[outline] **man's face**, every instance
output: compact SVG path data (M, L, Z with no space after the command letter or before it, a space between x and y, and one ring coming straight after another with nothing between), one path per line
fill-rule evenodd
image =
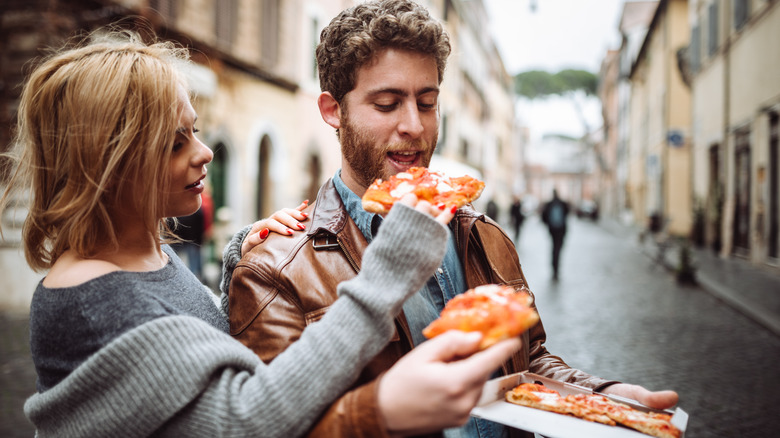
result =
M342 150L342 178L349 188L360 196L376 178L386 178L411 167L429 165L438 138L438 97L439 93L437 67L433 57L403 50L387 49L378 54L375 59L358 70L354 89L345 95L341 108L340 139Z

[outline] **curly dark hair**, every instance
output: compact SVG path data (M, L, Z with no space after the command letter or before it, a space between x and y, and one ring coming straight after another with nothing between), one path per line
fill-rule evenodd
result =
M329 91L340 104L345 95L354 88L357 70L372 59L378 51L388 48L397 48L435 56L438 72L438 83L442 81L447 59L451 50L449 38L441 23L431 17L425 8L414 2L406 0L378 0L359 4L343 11L332 20L322 31L316 53L321 91Z

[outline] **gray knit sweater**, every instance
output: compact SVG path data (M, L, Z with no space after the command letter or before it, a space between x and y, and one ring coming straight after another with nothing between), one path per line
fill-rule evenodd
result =
M175 312L148 320L110 340L51 388L33 395L25 404L25 413L35 425L39 437L139 437L143 436L210 437L289 437L302 435L328 405L352 383L366 363L385 346L394 330L393 318L400 310L404 300L421 288L443 257L448 233L445 227L408 207L402 206L393 209L366 253L360 275L338 286L340 297L320 321L308 327L300 339L268 365L264 364L247 348L202 318L184 313ZM103 299L110 300L121 295L126 285L116 284L113 290L107 290Z

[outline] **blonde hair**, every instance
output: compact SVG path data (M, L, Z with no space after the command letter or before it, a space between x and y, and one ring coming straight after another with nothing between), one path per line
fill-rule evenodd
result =
M0 211L9 203L11 190L23 188L29 189L29 212L23 225L22 234L27 262L35 270L47 269L69 248L82 257L90 257L107 248L119 249L114 215L122 201L132 200L130 207L139 214L148 230L159 241L171 232L162 217L167 196L161 188L168 187L168 168L179 115L178 87L185 84L178 65L188 61L187 51L170 43L144 44L137 34L127 31L92 34L88 42L48 57L33 72L24 86L20 102L15 146L18 163L0 203Z

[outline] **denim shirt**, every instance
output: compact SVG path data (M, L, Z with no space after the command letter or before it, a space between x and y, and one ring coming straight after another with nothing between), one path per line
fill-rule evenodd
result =
M447 302L457 295L467 290L463 267L457 253L453 231L450 226L450 237L447 244L447 249L442 264L422 289L412 296L404 303L403 308L415 347L426 340L421 331L436 318L437 318ZM361 198L349 189L340 177L340 169L333 178L334 185L348 213L369 243L378 230L383 218L379 215L367 212L362 207ZM499 424L471 417L463 427L444 430L444 435L448 438L496 438L504 436L504 427Z

